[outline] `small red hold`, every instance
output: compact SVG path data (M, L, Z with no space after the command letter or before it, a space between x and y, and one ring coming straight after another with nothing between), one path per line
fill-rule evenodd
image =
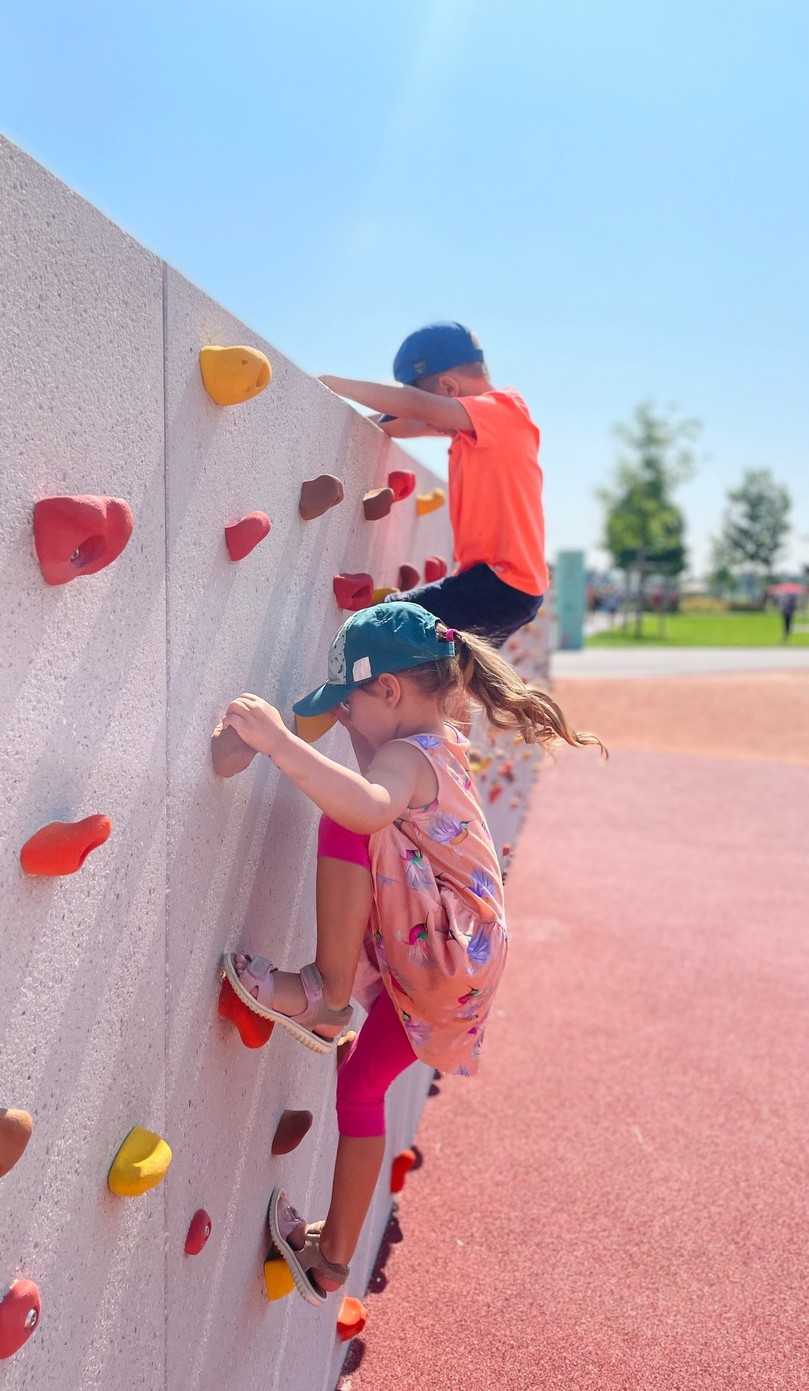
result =
M42 828L29 839L20 851L20 860L23 871L28 875L57 877L72 874L80 869L90 852L105 843L112 831L112 822L107 816L95 814L75 823L65 822L53 822Z
M501 776L507 781L511 783L515 782L515 777L513 761L509 760L506 760L501 763L500 772Z
M395 1194L401 1192L404 1188L406 1177L416 1162L416 1154L412 1148L408 1148L395 1156L392 1162L390 1184L390 1193Z
M269 534L271 527L270 518L263 512L257 511L247 515L237 522L225 526L225 540L230 559L235 562L242 560Z
M267 1043L273 1031L274 1025L272 1021L256 1014L238 997L226 977L222 982L218 1004L219 1016L228 1020L237 1028L244 1046L253 1049L260 1048Z
M496 802L503 792L503 789L502 785L496 783L492 785L489 791L489 802L492 803Z
M371 605L373 601L373 580L371 576L365 573L335 575L333 582L334 593L339 607L343 610L352 612L359 611Z
M364 1304L356 1298L347 1296L342 1299L338 1315L336 1329L339 1340L345 1342L360 1334L365 1328L367 1321L367 1310Z
M54 586L65 584L79 577L96 573L110 564L122 553L130 538L134 524L132 512L127 502L117 498L87 495L64 495L41 499L34 506L34 538L37 557L43 577L47 584Z
M282 1115L277 1126L271 1148L271 1153L276 1156L284 1155L294 1151L306 1136L313 1122L313 1114L307 1110L285 1110Z
M184 1250L187 1255L195 1255L200 1253L206 1244L211 1234L212 1228L212 1221L205 1209L198 1209L193 1216L186 1237Z
M416 484L416 476L414 472L407 470L395 470L388 474L387 483L389 488L393 491L396 503L404 500L414 492Z
M446 562L442 557L436 556L426 558L424 569L424 577L426 583L436 582L446 576L448 568Z
M416 567L408 563L405 563L400 566L398 576L398 586L399 590L405 592L418 586L420 582L420 572Z
M510 857L512 853L512 846L508 843L504 843L501 849L501 856L505 859Z
M18 1279L13 1282L0 1300L0 1359L8 1358L14 1355L30 1337L38 1325L41 1313L41 1301L39 1289L34 1282L26 1279Z

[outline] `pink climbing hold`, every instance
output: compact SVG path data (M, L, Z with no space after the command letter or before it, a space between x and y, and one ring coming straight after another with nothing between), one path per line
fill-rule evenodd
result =
M41 1313L41 1301L39 1289L32 1281L25 1279L14 1280L0 1301L0 1359L10 1358L26 1343L38 1325Z
M195 1255L200 1253L209 1239L212 1229L212 1221L205 1209L198 1209L193 1216L186 1237L184 1249L187 1255Z
M370 606L373 601L373 580L371 576L365 573L335 575L333 582L334 593L339 607L345 611L356 612Z
M225 527L225 540L230 559L235 562L243 559L268 535L271 528L270 519L265 513L258 511L247 515L237 522Z
M395 470L388 473L387 486L394 492L394 500L398 502L404 500L414 492L416 484L416 476L414 472L407 470Z
M64 495L41 499L34 506L34 538L37 557L43 577L47 584L54 586L65 584L79 577L96 573L110 564L122 553L130 538L134 525L132 512L127 502L118 498L88 495Z
M424 577L426 583L436 582L446 576L448 568L446 562L442 557L436 556L426 558L424 569Z

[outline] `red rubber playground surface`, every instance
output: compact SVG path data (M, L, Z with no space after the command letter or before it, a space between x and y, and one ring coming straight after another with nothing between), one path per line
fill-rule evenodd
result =
M560 683L558 694L575 723L597 729L612 745L609 765L588 754L565 754L541 781L509 880L512 953L478 1081L444 1079L427 1109L416 1141L425 1160L408 1178L398 1214L404 1239L391 1245L368 1299L369 1323L341 1381L344 1391L528 1391L808 1391L809 1373L809 692L806 677L768 675Z

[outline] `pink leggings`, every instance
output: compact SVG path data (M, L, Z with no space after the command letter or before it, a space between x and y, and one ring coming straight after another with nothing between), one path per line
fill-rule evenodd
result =
M383 988L372 1006L367 1018L338 1073L337 1088L338 1129L341 1135L360 1138L385 1135L385 1095L390 1085L416 1058L387 990ZM318 857L336 859L371 869L368 848L369 837L349 831L324 815L321 819L318 840Z

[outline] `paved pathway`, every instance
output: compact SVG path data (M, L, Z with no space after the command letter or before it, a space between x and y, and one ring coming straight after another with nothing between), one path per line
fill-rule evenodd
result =
M605 766L589 754L564 754L541 782L508 885L513 950L477 1082L443 1079L417 1136L425 1162L409 1179L399 1211L404 1239L390 1250L355 1367L342 1381L346 1391L771 1391L805 1391L809 1384L807 1155L809 1151L809 955L807 949L809 758L809 684L802 677L750 677L638 683L560 682L557 692L575 720L609 734L612 758ZM637 708L653 685L659 692L637 745ZM757 711L758 747L750 751L750 711ZM690 725L689 747L677 741Z
M644 644L638 647L587 647L578 652L567 651L554 653L552 667L555 678L581 677L598 678L655 677L678 674L699 674L719 672L753 672L771 670L800 671L809 674L809 647L734 648L730 647L658 647Z

